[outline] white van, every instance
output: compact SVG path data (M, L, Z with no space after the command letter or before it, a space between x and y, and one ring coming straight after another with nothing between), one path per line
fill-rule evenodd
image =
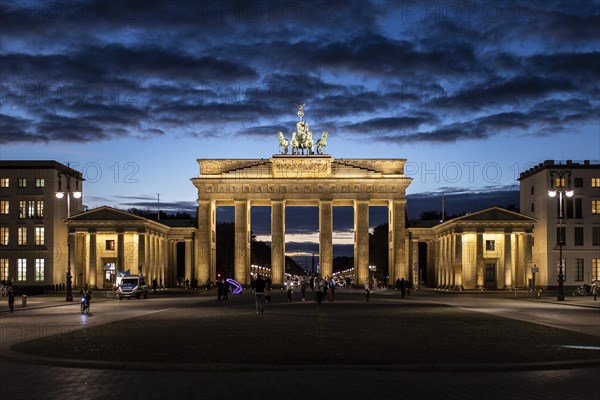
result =
M120 285L118 287L118 293L119 299L135 297L139 299L142 296L147 299L148 291L148 287L145 282L144 277L138 276L126 276L122 277Z

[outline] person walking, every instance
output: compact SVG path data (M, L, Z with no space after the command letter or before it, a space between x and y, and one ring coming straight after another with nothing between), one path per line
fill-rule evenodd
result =
M153 292L154 293L156 293L157 289L158 283L155 277L152 282Z
M14 306L15 296L13 287L12 286L8 286L7 297L8 295L8 303L9 309L11 313L14 311Z
M314 289L317 297L317 301L319 308L321 305L324 294L326 283L322 278L320 274L317 274L317 275L314 281Z
M366 297L366 301L369 302L370 293L371 287L370 283L370 279L371 278L367 277L364 285Z
M257 279L253 282L253 290L255 295L256 311L257 315L260 312L264 312L265 289L267 285L264 279L262 279L261 275L257 275Z
M224 285L223 283L223 279L218 279L216 284L217 286L217 291L218 301L220 302L222 298L223 294Z
M307 286L308 285L306 279L303 277L300 283L301 295L302 298L301 301L305 301L305 298Z
M400 282L400 286L401 296L403 298L405 298L406 292L407 283L403 277Z
M230 285L226 278L223 278L223 288L222 299L223 301L227 301L228 299L228 294L230 289Z
M593 300L596 301L597 301L597 282L598 282L597 280L592 283L591 292L594 297Z
M334 301L335 283L335 282L332 276L330 276L327 282L329 297L329 301L332 302Z

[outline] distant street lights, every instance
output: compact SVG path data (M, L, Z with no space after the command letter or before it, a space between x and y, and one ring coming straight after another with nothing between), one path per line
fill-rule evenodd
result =
M548 192L549 197L553 198L559 195L559 208L558 212L559 226L558 238L559 246L559 255L558 294L557 301L565 301L563 284L564 282L564 265L562 251L564 241L563 224L563 194L569 198L573 196L574 192L570 188L571 184L570 180L571 176L571 170L551 170L550 173L551 180L550 185L551 188Z
M58 171L58 189L55 196L59 199L64 198L66 194L67 202L67 261L66 284L66 301L73 301L72 286L71 263L71 258L70 260L71 253L70 249L71 245L69 224L71 209L71 196L76 199L81 198L82 194L79 188L79 181L83 180L78 172L71 172L67 170ZM66 190L62 191L62 177L64 176L66 180ZM75 182L75 190L72 192L71 182L71 178L73 178Z

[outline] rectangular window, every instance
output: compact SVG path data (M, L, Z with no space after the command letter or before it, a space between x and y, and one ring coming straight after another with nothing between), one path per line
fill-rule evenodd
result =
M9 201L7 200L0 200L0 214L4 214L5 215L9 214Z
M115 241L113 240L106 240L106 250L115 250Z
M531 212L534 212L535 210L535 203L531 203Z
M574 187L577 188L583 188L583 178L574 178Z
M557 227L556 230L556 234L557 236L556 240L556 245L561 245L561 241L564 247L566 244L566 229L565 227L559 228L561 227Z
M26 188L27 186L27 179L25 178L19 178L18 181L18 187L21 188Z
M9 178L0 178L0 187L3 188L8 188L9 186Z
M27 218L34 218L35 216L36 206L35 201L29 201L28 204Z
M600 258L595 258L593 259L592 260L592 279L593 281L597 281L600 280Z
M36 218L43 218L44 216L44 201L42 200L38 200L40 201L36 201Z
M19 218L22 219L26 218L27 212L27 201L22 200L20 201L19 202Z
M7 259L0 259L0 279L2 280L6 280L10 277L8 276L9 270L9 260Z
M600 246L600 227L592 227L592 245L595 246Z
M486 240L485 247L486 245L486 251L494 251L495 249L495 241L493 240Z
M28 278L26 278L27 274L27 260L25 259L18 259L17 262L17 280L20 281L24 281Z
M25 246L23 245L27 245L27 228L25 227L18 227L18 245Z
M566 179L564 178L555 178L554 182L555 186L555 188L563 188L565 187Z
M45 228L43 227L35 227L35 245L39 246L43 246L45 243Z
M600 187L600 178L592 178L591 182L591 186L594 188Z
M577 258L576 261L576 281L583 281L584 279L584 259L582 258Z
M584 246L584 228L582 227L575 227L574 232L574 245L577 246Z
M44 271L45 273L45 259L36 259L35 262L35 280L38 281L44 281L45 276Z
M534 195L535 191L534 192L534 187L532 184L531 189L531 195Z
M0 227L0 245L4 245L5 246L9 244L9 228L7 227Z
M35 187L38 188L44 188L45 186L45 179L43 178L36 178L35 183Z
M580 198L576 198L575 201L575 218L578 219L582 219L582 209L583 211L582 203L582 199Z
M567 198L566 201L566 218L569 219L573 219L574 214L573 207L574 203L572 198Z
M600 214L600 200L592 200L592 214Z

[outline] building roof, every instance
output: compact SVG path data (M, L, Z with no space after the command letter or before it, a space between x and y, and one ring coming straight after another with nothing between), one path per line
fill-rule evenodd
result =
M70 220L73 221L96 221L100 220L104 221L109 220L126 221L124 220L133 221L151 221L147 219L137 215L120 210L107 206L103 206L87 211L86 211L71 217Z
M53 169L62 171L67 173L73 176L81 176L81 172L73 169L68 166L53 160L0 160L0 169L21 169Z
M581 162L574 162L571 160L566 160L565 164L551 160L545 160L544 162L537 165L525 171L520 173L520 176L518 180L522 180L532 176L538 173L546 170L557 169L600 169L600 163L594 163L589 160L585 160Z

